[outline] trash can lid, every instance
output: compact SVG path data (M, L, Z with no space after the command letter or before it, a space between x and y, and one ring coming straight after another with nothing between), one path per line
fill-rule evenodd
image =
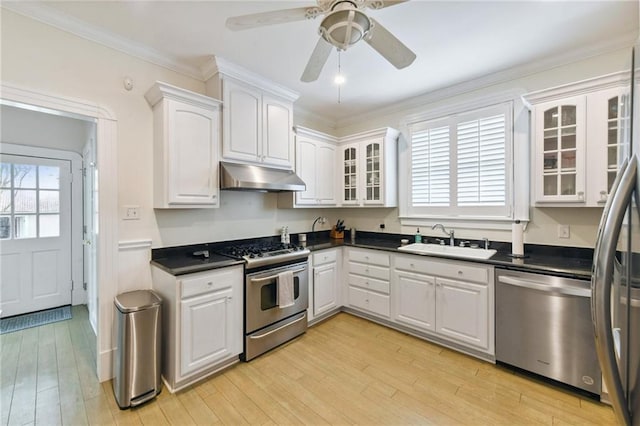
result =
M133 312L158 306L162 304L162 299L154 292L150 290L135 290L137 291L126 292L116 296L114 302L119 311L124 313Z

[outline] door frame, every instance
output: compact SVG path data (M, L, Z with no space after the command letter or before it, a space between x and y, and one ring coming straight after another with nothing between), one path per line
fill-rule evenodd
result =
M118 247L117 152L117 120L114 113L106 107L94 102L61 96L14 85L0 81L0 103L12 106L87 120L96 120L96 151L99 176L106 177L98 180L98 198L99 208L98 223L97 262L98 316L96 371L100 382L108 380L113 377L112 364L114 345L112 334L112 325L114 320L113 301L117 293L118 283Z
M76 152L7 143L0 142L0 150L3 154L69 161L71 169L71 191L70 195L71 201L71 252L70 263L72 285L71 300L71 305L76 305L86 303L87 297L87 293L83 286L83 262L82 229L83 224L82 217L82 157Z

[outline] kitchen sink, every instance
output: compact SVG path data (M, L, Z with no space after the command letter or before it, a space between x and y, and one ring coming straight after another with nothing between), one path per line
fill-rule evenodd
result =
M454 246L436 244L414 243L398 247L398 250L416 254L427 255L438 255L469 259L490 259L497 251L493 249L484 250L486 249Z

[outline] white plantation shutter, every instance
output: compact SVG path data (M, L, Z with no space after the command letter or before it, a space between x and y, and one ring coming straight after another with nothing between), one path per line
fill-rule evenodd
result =
M410 175L406 210L408 217L454 217L458 218L507 217L511 214L512 171L507 167L511 163L512 119L512 103L506 103L432 120L415 122L409 125L410 161Z
M505 114L459 123L457 127L457 206L497 206L504 205L506 200L505 163Z
M450 158L449 149L450 145L449 126L416 131L412 136L412 161L411 165L412 175L412 205L417 206L449 206L450 194Z

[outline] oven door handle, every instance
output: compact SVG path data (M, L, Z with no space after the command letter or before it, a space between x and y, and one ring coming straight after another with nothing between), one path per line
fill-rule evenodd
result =
M294 321L286 323L281 326L277 328L258 335L251 335L250 334L249 339L260 339L277 332L283 329L306 319L306 312L303 312L302 316Z
M267 277L259 278L250 278L251 283L257 283L257 284L275 279L277 279L278 275L276 274L277 275L272 275ZM297 274L303 272L307 268L299 268L301 269L293 270L292 272L293 274Z

